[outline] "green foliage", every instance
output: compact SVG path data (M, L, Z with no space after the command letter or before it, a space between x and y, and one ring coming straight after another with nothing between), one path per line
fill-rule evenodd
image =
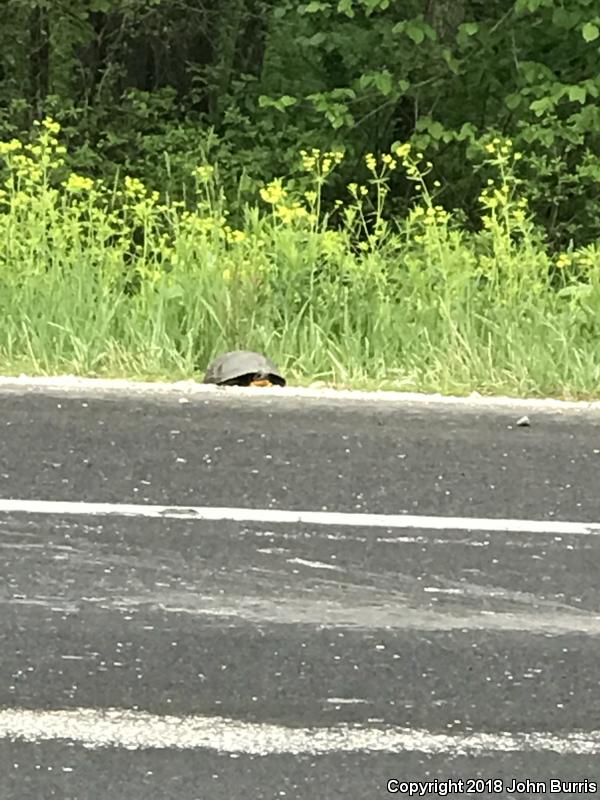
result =
M188 174L189 191L185 202L161 195L130 174L109 183L71 170L58 123L46 117L26 145L17 139L0 142L0 370L177 378L194 377L217 351L245 347L268 351L294 380L302 382L315 376L340 384L455 392L470 391L583 396L595 393L600 372L598 306L600 299L600 247L570 248L552 257L544 246L544 233L535 225L518 171L522 158L509 139L494 136L471 141L472 157L487 179L476 199L477 231L464 226L460 213L438 203L435 165L409 143L398 143L379 157L368 152L363 160L366 181L344 184L344 197L329 211L322 206L327 186L344 172L344 153L313 148L297 151L293 177L271 179L244 207L241 227L235 228L217 164L199 163ZM412 188L417 199L403 218L392 221L386 211L398 173Z
M600 235L599 179L600 14L591 0L489 0L408 0L402 4L383 0L263 0L127 0L7 0L0 36L0 134L25 136L33 120L49 113L62 124L69 144L68 165L109 181L124 170L183 198L194 165L209 157L218 160L230 194L243 190L231 208L237 214L253 185L290 170L298 146L346 150L344 166L323 199L331 208L346 181L365 178L363 156L369 150L384 152L396 141L408 141L435 156L441 185L438 195L476 224L476 199L484 175L463 168L474 140L486 134L510 136L523 157L518 170L529 186L532 211L554 247L595 241ZM391 214L404 214L412 201L412 185L397 173L391 182L395 200L387 205Z

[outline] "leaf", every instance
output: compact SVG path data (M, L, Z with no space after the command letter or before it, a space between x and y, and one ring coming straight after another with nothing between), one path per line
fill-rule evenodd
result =
M461 128L456 138L460 141L469 140L473 140L476 135L476 130L472 123L464 123Z
M532 102L529 107L538 117L542 116L546 111L550 111L554 109L555 104L551 97L544 97L546 98L541 98Z
M479 25L473 21L468 23L464 23L460 25L458 29L459 33L470 37L477 33L479 29Z
M308 39L308 44L312 46L317 46L323 43L327 38L326 34L322 32L318 32Z
M386 96L390 94L392 90L392 77L389 71L385 70L384 71L378 72L374 74L374 81L377 88L382 94Z
M513 93L509 95L505 98L505 104L509 110L513 110L517 108L521 104L522 100L522 94L518 93Z
M456 59L449 48L443 48L442 55L449 68L454 74L458 74L460 70L460 61Z
M574 27L575 23L573 18L573 14L564 8L558 7L554 9L552 16L552 23L557 27L566 30L570 30Z
M407 23L406 28L406 33L413 42L418 45L424 41L425 37L425 33L422 26L412 20Z
M339 100L343 100L348 99L352 100L356 99L356 94L354 90L348 87L343 87L334 89L327 93L330 97Z
M600 34L600 30L596 24L589 22L584 25L582 29L582 33L583 37L586 42L591 42L597 39Z
M311 0L302 10L302 12L308 14L318 13L320 11L327 10L327 5L324 3L317 0Z
M288 95L284 95L277 99L264 95L260 95L258 99L259 108L274 108L283 113L287 107L297 104L297 99Z
M436 140L441 139L445 131L444 127L441 123L437 122L432 122L428 129L432 137Z
M569 88L569 99L574 102L579 102L582 106L586 101L587 93L585 87L581 86L573 86Z
M334 129L338 129L344 125L351 125L355 122L352 117L348 112L347 106L340 104L334 104L325 111L325 115Z
M344 13L347 17L352 18L356 15L353 9L353 0L339 0L337 8L338 13Z

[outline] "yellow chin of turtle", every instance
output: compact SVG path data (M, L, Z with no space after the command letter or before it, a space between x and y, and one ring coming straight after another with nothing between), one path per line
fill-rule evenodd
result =
M250 385L252 386L259 387L270 387L274 385L268 380L266 379L263 380L256 380L252 381Z

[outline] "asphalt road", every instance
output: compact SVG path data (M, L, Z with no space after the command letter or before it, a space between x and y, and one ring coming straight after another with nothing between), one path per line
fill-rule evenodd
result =
M457 522L456 528L377 528L360 525L250 522L2 512L0 516L0 799L218 800L236 798L346 798L409 797L407 792L389 793L386 781L441 781L477 778L500 781L453 794L457 797L591 797L593 784L551 794L550 780L600 782L600 639L600 533L547 531L487 532ZM523 410L410 404L373 404L218 394L182 397L6 389L0 388L0 499L39 500L267 509L599 523L600 519L600 412L529 411L531 427L515 426ZM512 780L544 782L535 791L511 792ZM101 712L119 708L122 717L110 727ZM192 717L207 729L183 730L181 720ZM421 797L444 796L431 785Z

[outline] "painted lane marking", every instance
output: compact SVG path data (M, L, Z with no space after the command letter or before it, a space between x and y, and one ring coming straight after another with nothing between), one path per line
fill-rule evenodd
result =
M292 564L296 564L310 567L316 569L320 569L338 571L344 571L340 567L322 562L318 561L313 561L296 557L286 559L286 562Z
M341 725L318 728L300 728L269 724L247 723L220 717L198 716L183 717L154 715L144 712L126 710L81 708L70 710L43 711L14 709L0 710L0 739L34 742L62 740L74 741L90 749L110 747L130 749L205 749L255 755L288 754L322 754L355 751L399 752L403 751L439 754L485 754L491 751L508 752L553 752L563 755L600 755L600 730L572 732L558 736L549 732L446 734L417 729L370 727L358 725Z
M396 528L402 529L413 528L424 530L463 530L480 532L535 533L561 535L584 535L600 533L600 524L596 523L555 521L456 517L332 512L298 511L287 510L189 506L168 506L158 505L29 500L25 499L0 499L0 513L27 513L57 515L124 516L220 521L253 522L275 524L292 524L303 523L313 525Z

